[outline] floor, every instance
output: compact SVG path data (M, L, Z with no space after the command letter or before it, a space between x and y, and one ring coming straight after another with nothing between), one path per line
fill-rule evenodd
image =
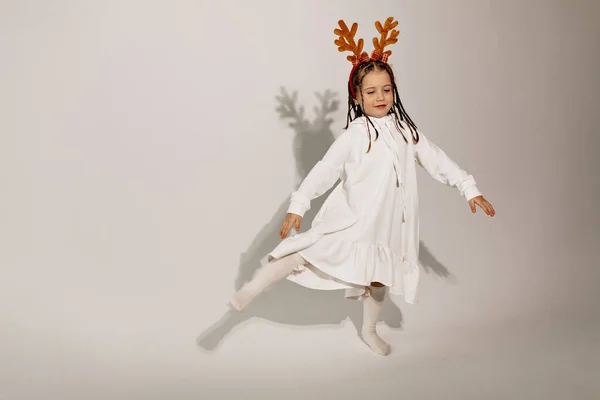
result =
M192 332L167 327L120 338L120 343L109 337L110 332L98 332L98 339L70 337L62 340L33 336L30 332L3 332L3 354L0 400L41 399L145 399L366 399L558 399L600 399L600 328L568 315L542 313L533 318L509 321L483 327L461 326L439 330L421 330L416 326L391 328L384 324L379 325L380 334L393 345L393 353L387 357L375 356L356 336L356 328L349 319L340 324L296 327L256 317L246 318L218 340L207 339L207 332L195 338ZM233 313L224 318L238 318Z

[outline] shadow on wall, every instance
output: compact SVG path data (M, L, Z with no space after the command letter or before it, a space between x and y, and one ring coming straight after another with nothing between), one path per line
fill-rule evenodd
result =
M349 318L359 333L362 322L362 306L355 301L344 299L344 290L328 291L311 290L284 279L259 296L241 314L230 310L197 338L197 343L200 348L209 351L217 348L227 334L237 325L253 317L257 317L278 323L294 325L310 325L339 324ZM298 186L312 168L324 155L335 139L331 129L332 120L327 117L339 109L339 103L334 92L327 90L322 93L315 93L319 101L319 106L315 107L315 118L311 122L305 117L304 108L297 105L297 91L290 95L283 87L280 94L276 98L279 105L276 110L280 118L288 121L295 134L293 142L297 176L297 181L294 187ZM280 243L279 232L289 205L289 197L284 200L268 222L258 233L245 252L240 255L240 266L235 282L236 292L249 279L260 266L260 260ZM400 310L392 301L386 301L380 317L391 328L402 328L402 315ZM426 272L445 277L449 276L448 270L442 265L422 245L421 250L421 261L427 265ZM314 217L333 188L311 202L311 209L304 215L300 232L308 230Z

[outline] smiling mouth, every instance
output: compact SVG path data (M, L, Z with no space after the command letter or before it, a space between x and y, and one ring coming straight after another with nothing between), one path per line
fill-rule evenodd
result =
M384 108L387 106L385 105L379 105L374 107L378 108Z

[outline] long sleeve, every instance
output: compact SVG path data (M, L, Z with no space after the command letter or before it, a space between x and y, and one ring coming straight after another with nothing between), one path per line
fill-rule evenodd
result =
M415 157L418 164L422 167L436 180L449 186L457 188L462 196L469 200L482 194L476 186L474 178L462 169L443 151L432 142L430 141L419 131L419 141L415 146Z
M298 189L291 194L291 201L287 212L303 216L310 209L312 200L322 195L334 185L340 177L344 165L350 158L352 143L351 132L345 131L337 138L320 161L316 163L300 185Z

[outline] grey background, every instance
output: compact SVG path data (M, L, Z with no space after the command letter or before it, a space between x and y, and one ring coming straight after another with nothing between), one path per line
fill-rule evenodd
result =
M441 1L127 1L0 1L0 319L0 399L366 398L472 398L476 399L597 398L600 390L597 381L600 329L599 300L600 163L597 158L600 93L600 5L594 1ZM355 328L361 324L361 303L344 300L342 292L316 292L282 281L242 315L228 313L227 300L258 266L258 260L275 245L290 193L345 125L347 76L351 66L333 45L338 18L356 22L370 52L374 20L399 19L400 36L391 57L403 103L421 130L473 176L498 213L493 219L471 211L457 191L440 185L419 169L423 277L418 306L386 304L379 330L395 351L385 359L374 355L359 341ZM302 225L306 230L321 198Z

